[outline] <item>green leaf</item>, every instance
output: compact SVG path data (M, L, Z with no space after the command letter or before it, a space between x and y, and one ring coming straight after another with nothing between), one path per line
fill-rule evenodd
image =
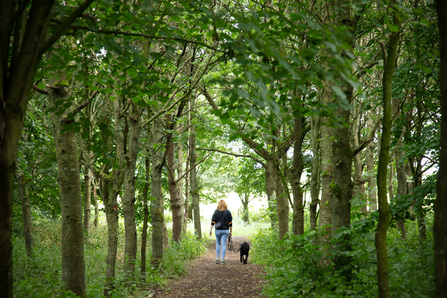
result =
M388 28L389 28L391 32L399 32L399 27L396 25L388 24Z

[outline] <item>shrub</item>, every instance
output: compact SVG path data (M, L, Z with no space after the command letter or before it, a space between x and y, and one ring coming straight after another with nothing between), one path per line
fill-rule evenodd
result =
M266 282L263 292L267 297L377 297L377 259L374 242L374 234L375 224L374 217L353 222L350 228L342 230L328 242L321 244L322 232L310 231L301 236L289 235L288 239L280 241L277 232L270 229L266 229L259 232L252 238L253 248L253 262L260 264L264 264L267 271ZM433 241L431 233L426 240L420 240L415 222L407 222L408 239L404 242L394 228L390 228L388 239L390 289L392 297L434 297L434 260ZM350 261L337 269L330 260L339 257L346 258ZM341 244L346 245L345 240L349 238L350 251L343 251L339 248ZM350 276L345 272L353 272Z

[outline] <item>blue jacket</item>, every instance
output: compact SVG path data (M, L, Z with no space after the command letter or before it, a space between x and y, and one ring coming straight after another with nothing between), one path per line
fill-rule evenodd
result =
M230 211L228 210L227 209L225 216L224 220L223 220L221 228L218 229L221 230L229 230L229 226L230 228L232 225L232 216ZM221 221L224 215L225 211L220 211L216 209L212 217L211 225L213 225L217 222Z

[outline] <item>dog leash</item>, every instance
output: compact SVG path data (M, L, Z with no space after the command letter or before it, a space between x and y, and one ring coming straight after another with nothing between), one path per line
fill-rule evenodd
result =
M233 242L231 240L231 236L229 236L228 239L228 248L227 248L229 251L238 252L240 251L240 247L239 250L235 251L233 248Z

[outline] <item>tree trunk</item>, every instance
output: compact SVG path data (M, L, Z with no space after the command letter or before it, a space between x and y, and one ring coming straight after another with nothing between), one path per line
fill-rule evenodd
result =
M396 167L397 177L398 187L397 189L398 201L400 196L407 194L407 181L405 165L401 160L403 155L403 152L398 149L400 148L397 148L395 152L395 157ZM403 220L396 220L396 224L401 234L402 239L406 239L406 233L405 224ZM401 211L400 215L403 216L403 214Z
M275 227L278 221L278 219L276 211L276 205L275 200L276 202L275 189L275 181L274 176L273 167L269 161L266 162L265 173L265 178L266 182L265 183L267 199L268 203L269 215L271 222L271 227Z
M248 208L249 202L249 194L247 193L243 194L242 195L243 200L242 198L243 211L242 218L246 225L247 224L248 226L249 222L249 206Z
M311 175L310 188L311 193L310 216L310 224L311 230L316 230L317 224L317 205L319 204L320 182L320 171L321 167L320 148L320 119L318 115L312 117L311 129L312 139L312 149L313 159Z
M181 232L182 234L185 230L185 226L188 222L185 222L185 200L183 191L184 177L177 182L179 200L180 202L179 215L179 219L181 228ZM184 172L183 171L183 145L181 139L177 144L178 160L177 173L179 178L183 176Z
M278 222L279 239L283 239L287 235L289 226L289 203L286 196L280 176L278 164L277 160L275 160L276 157L270 156L267 162L267 168L269 168L268 172L271 173L272 180L275 192L276 202L276 207Z
M125 250L124 254L125 260L124 267L124 271L128 278L132 280L134 279L137 250L137 235L135 217L135 177L136 163L141 129L139 121L141 110L142 109L134 104L133 103L132 112L128 120L130 125L128 144L128 150L125 156L126 160L124 170L124 193L122 201L123 203L123 212L125 232Z
M361 205L361 210L364 215L367 216L367 209L366 192L364 183L362 175L363 174L363 170L361 152L360 152L354 156L354 197L361 201L362 207ZM356 109L358 110L358 114L355 119L353 130L354 148L359 148L360 144L359 138L361 129L360 124L360 113L361 113L360 109Z
M152 198L150 212L151 210L152 236L152 263L156 265L160 263L163 256L163 235L164 213L164 205L162 191L162 178L161 176L163 164L163 151L158 148L152 157L152 167L151 176L152 180L151 193ZM162 131L162 125L161 120L158 119L153 122L152 135L155 144L161 145L163 136Z
M401 134L395 148L396 148L394 152L396 166L397 180L398 185L397 188L397 200L401 199L400 197L408 193L408 186L407 181L406 168L405 164L402 159L403 155L404 155L400 148L403 139L406 132L406 127L404 126L402 130ZM396 218L396 224L401 235L402 239L406 239L406 232L404 219L400 220ZM400 218L404 216L404 212L400 212L399 214ZM393 114L395 114L399 111L393 110Z
M334 132L333 128L326 124L321 126L321 166L322 170L321 179L321 198L319 206L319 227L324 228L330 234L331 228L327 226L332 225L331 217L332 201L331 199L333 191L331 185L333 181L334 177L333 154L333 139L332 139ZM323 84L323 88L321 91L321 101L325 104L333 103L333 94L330 82L325 81ZM329 123L329 118L323 117L320 123Z
M82 214L83 210L82 205L81 185L80 180L76 139L73 131L62 131L66 122L73 121L66 118L68 110L63 115L57 116L55 112L51 112L50 116L53 128L53 134L55 142L58 170L58 181L61 198L61 227L62 275L62 282L66 284L67 289L72 291L79 296L86 296L85 277L84 248ZM50 107L55 107L55 102L61 100L69 98L72 94L64 87L54 87L54 89L49 89Z
M149 185L150 173L150 160L146 155L145 162L145 169L146 173L145 178L145 183L143 187L142 197L143 199L143 226L141 240L141 253L140 251L141 259L141 274L143 281L145 281L146 265L146 256L147 238L148 218L149 212L147 200L148 196Z
M84 230L87 235L88 235L90 229L91 209L91 174L89 169L89 165L85 165L84 168ZM90 158L87 156L84 158L86 159L86 163L89 163ZM89 154L86 150L84 154Z
M167 146L167 158L168 162L167 167L169 187L170 200L171 206L173 225L172 226L172 236L174 241L176 242L180 241L181 234L182 230L182 208L177 181L175 173L176 172L175 165L175 157L173 137L170 137ZM166 115L166 120L168 124L172 122L172 117L171 113Z
M333 237L337 233L339 228L345 227L349 227L350 223L350 211L353 188L353 183L351 177L353 154L350 145L349 125L350 111L340 107L335 111L335 116L345 120L343 125L334 127L333 156L332 162L334 171L333 174L333 182L330 186L333 194L331 202L332 207L331 212L332 228L331 232ZM351 280L352 276L352 270L350 264L353 258L343 255L334 259L337 268L342 271L347 280ZM351 247L349 234L343 234L343 241L338 244L339 248L342 252L347 252L351 251ZM347 100L351 103L352 87L347 85L347 91L344 92L347 94Z
M201 226L200 213L200 207L199 203L200 203L198 190L197 183L196 170L196 166L195 168L197 157L195 147L195 134L194 127L192 127L190 138L191 138L190 145L191 143L191 164L190 179L191 195L193 199L193 214L195 234L198 239L202 238Z
M372 140L367 146L367 169L369 178L368 181L368 202L370 207L370 211L376 211L377 209L377 201L376 186L374 180L374 149L376 145ZM371 118L372 117L368 117L367 124L369 130L373 130L374 124Z
M28 258L32 256L32 249L34 245L32 234L32 227L31 208L29 199L28 186L28 182L25 176L23 174L18 176L19 192L19 196L21 200L23 219L23 224L26 250Z
M0 51L2 59L0 65L0 183L0 287L3 296L13 298L13 273L12 250L12 224L15 175L18 146L25 117L31 89L39 61L42 55L40 47L45 39L54 0L32 3L29 13L30 17L24 12L18 15L14 13L16 9L16 1L2 1L0 13ZM15 56L11 57L11 53L19 53ZM20 47L27 50L19 51ZM12 39L12 33L16 38ZM15 68L10 69L11 64Z
M303 190L301 186L301 176L304 169L304 166L302 150L302 144L304 140L304 127L305 123L304 117L300 116L295 118L294 129L293 127L294 142L293 165L291 170L292 178L292 188L294 204L294 221L292 225L292 232L296 235L302 235L304 232L304 217L303 194Z
M101 193L105 208L108 231L108 248L106 264L106 274L104 290L104 295L109 298L110 292L114 289L116 260L118 243L118 221L119 215L117 198L121 190L123 181L124 147L125 146L123 132L120 123L121 113L122 107L119 100L115 100L113 103L114 107L114 124L115 148L118 168L109 173L109 168L106 169L101 179ZM107 139L107 136L102 135L102 139ZM109 145L109 149L113 146ZM102 157L106 157L104 153Z
M99 212L99 207L97 193L97 185L94 179L92 179L92 189L93 199L93 203L95 207L95 211L94 226L96 228L98 228Z
M377 261L378 289L380 298L390 297L388 257L386 240L388 227L391 217L389 209L389 205L387 199L387 169L390 159L390 143L392 124L391 114L392 114L391 100L392 84L392 79L394 72L397 54L397 49L401 25L399 9L395 8L393 11L393 23L398 28L398 32L392 32L390 36L390 41L388 47L388 53L384 55L384 63L385 65L383 75L383 110L382 133L377 176L378 195L379 207L379 220L375 236L375 244L377 252ZM393 7L397 3L393 2Z
M394 181L394 169L391 164L391 166L389 168L389 172L388 179L389 179L388 186L388 194L390 201L393 197L394 199L394 189L393 185ZM390 163L394 158L394 157L392 153L390 153Z
M447 20L445 16L447 15L447 2L440 0L436 0L436 6L438 18L438 24L440 35L440 56L441 60L439 85L441 90L441 145L438 176L437 181L437 196L435 204L434 227L435 268L436 286L436 298L447 298L447 292L444 290L447 289L447 232L447 198L447 109Z
M104 295L109 298L109 294L114 288L114 284L115 272L116 260L118 241L118 215L117 198L114 194L111 181L107 178L103 177L100 182L101 195L104 205L106 213L106 217L108 233L108 244L106 262L106 269L104 289ZM112 194L110 194L110 189L112 189Z
M189 178L186 177L185 180L185 191L184 210L183 229L185 231L186 231L188 224L188 220L192 218L192 211L190 202L189 197L190 197L189 192ZM188 169L190 168L186 167L186 171L190 170ZM188 152L188 157L189 155L189 150Z

